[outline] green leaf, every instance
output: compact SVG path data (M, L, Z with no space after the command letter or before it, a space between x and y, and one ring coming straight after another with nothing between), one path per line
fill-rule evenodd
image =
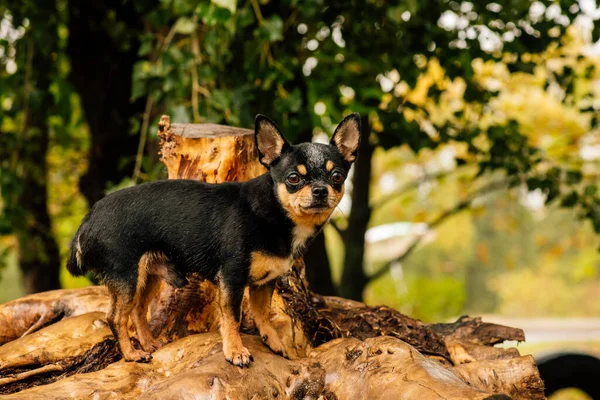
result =
M590 184L586 186L584 190L584 196L589 197L593 197L596 195L597 191L597 186L594 184Z
M148 54L149 54L152 49L152 39L150 38L144 38L141 42L138 51L138 56L144 56Z
M211 104L215 109L220 110L224 110L230 107L230 99L227 92L222 90L213 90L209 99Z
M211 0L212 3L220 7L228 9L232 14L235 13L236 9L236 0Z
M171 117L171 121L178 123L188 123L191 121L190 114L188 108L182 105L171 107L168 113Z
M566 177L567 183L571 185L580 183L582 181L583 175L581 171L575 170L569 170Z
M283 33L283 21L279 16L275 15L267 19L264 20L262 25L255 31L255 36L262 40L267 40L271 42L281 41L283 38L282 31Z
M196 21L186 17L180 17L176 22L173 29L176 33L185 34L190 34L195 31L197 25Z
M564 207L569 208L573 207L577 204L579 197L577 191L573 191L568 194L562 198L561 202L561 206Z

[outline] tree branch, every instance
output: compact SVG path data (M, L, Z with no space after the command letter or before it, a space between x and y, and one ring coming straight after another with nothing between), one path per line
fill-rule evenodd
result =
M460 202L450 209L445 211L440 215L428 224L428 229L433 229L437 227L450 217L455 215L467 208L477 199L487 194L503 189L512 187L518 180L510 180L502 179L502 180L489 183L468 198ZM368 278L371 281L379 278L389 271L392 265L403 261L412 253L424 237L424 234L415 238L404 253L387 263Z
M372 203L369 207L371 211L376 209L395 198L419 187L423 183L434 180L436 180L449 175L454 171L446 171L432 174L427 174L421 178L408 183L402 186L396 190L390 193L383 196Z
M153 99L152 95L148 95L146 102L145 110L142 123L137 153L136 155L134 171L132 177L133 182L136 183L138 179L141 172L141 168L143 159L143 155L147 138L150 118L153 104Z

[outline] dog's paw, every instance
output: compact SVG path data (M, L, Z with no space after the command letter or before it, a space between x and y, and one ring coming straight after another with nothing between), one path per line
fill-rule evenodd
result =
M134 361L132 362L146 363L150 362L152 360L152 356L150 353L140 350L135 350L130 353L124 356L125 360L129 362Z
M228 362L234 365L238 366L242 368L244 367L248 367L253 359L252 355L246 347L240 345L240 347L229 352L225 352L225 357Z
M263 335L262 338L263 341L273 352L286 358L289 358L282 342L278 335L273 331L271 335Z
M160 341L156 339L152 339L152 340L148 342L142 343L142 348L147 352L152 353L157 350L161 348L163 345Z

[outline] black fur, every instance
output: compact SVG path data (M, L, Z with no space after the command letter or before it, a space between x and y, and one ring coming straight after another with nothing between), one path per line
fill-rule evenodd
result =
M110 194L93 206L76 234L82 249L82 266L77 266L75 254L77 246L72 246L68 266L69 271L74 275L80 275L90 272L97 274L106 283L126 284L134 291L137 280L137 264L143 254L150 251L162 251L174 265L177 272L183 277L190 273L197 273L212 281L222 267L224 279L245 280L248 273L250 251L262 250L270 254L283 257L291 252L291 233L293 225L274 195L274 182L269 173L246 182L236 183L211 184L190 180L166 180L143 184Z
M138 278L138 263L146 252L161 252L169 259L168 283L177 288L185 285L188 274L197 273L207 279L215 281L217 277L228 290L233 315L236 321L240 321L240 306L244 288L248 284L252 253L257 251L272 256L286 258L292 255L295 223L277 193L277 186L284 182L291 196L307 184L313 188L331 186L337 193L342 190L343 181L334 183L331 176L335 172L346 178L351 163L346 161L333 142L329 145L308 143L292 146L285 141L274 124L265 117L258 116L256 137L264 133L259 132L259 122L267 122L268 143L278 143L278 149L259 148L261 159L265 152L270 153L269 172L247 182L211 184L190 180L167 180L143 184L114 192L96 203L85 217L72 242L67 265L68 270L75 276L91 273L107 285L113 296L126 295L130 300L135 295ZM306 167L307 173L298 184L290 184L287 180L300 163ZM356 113L343 120L353 122L358 128L360 121ZM325 164L329 160L335 165L331 171L326 171ZM314 199L315 208L322 207L321 199ZM322 227L322 223L314 228L314 235Z

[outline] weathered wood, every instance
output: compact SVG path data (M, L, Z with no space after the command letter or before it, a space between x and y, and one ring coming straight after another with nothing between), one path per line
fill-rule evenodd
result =
M432 324L431 328L444 336L459 341L466 341L477 344L486 345L493 345L507 341L525 341L525 336L522 329L509 327L490 323L485 323L479 317L473 318L466 316L462 316L455 322L451 324Z
M304 274L304 264L299 258L289 274L278 279L272 307L274 325L288 352L289 360L274 354L261 342L245 300L242 327L244 345L252 351L255 361L249 369L232 368L224 359L218 332L219 312L215 304L216 288L210 283L192 275L189 286L176 290L166 285L150 307L151 329L163 342L172 341L156 352L149 364L117 362L121 354L105 322L108 294L103 287L49 292L30 296L0 306L0 359L0 394L12 393L7 399L93 398L148 399L170 398L341 399L367 398L372 399L543 399L543 385L532 357L520 357L517 349L500 349L492 346L507 340L524 341L523 330L483 322L478 318L462 317L454 323L428 325L403 315L388 307L370 307L361 303L336 297L323 297L309 291ZM162 158L172 179L186 178L215 183L250 179L266 171L258 161L252 131L209 124L202 125L170 124L168 117L162 117L159 129Z
M468 363L455 366L453 369L465 382L468 382L475 388L486 390L491 390L497 393L507 393L512 399L535 400L544 399L544 384L540 377L535 361L531 355L518 357L510 359L498 360L485 360Z
M34 294L6 303L0 307L0 346L18 338L32 333L50 324L66 317L79 315L95 311L107 312L109 303L107 296L107 289L103 286L72 290L58 290Z
M159 133L161 152L161 161L167 166L169 179L194 179L211 183L219 183L231 181L245 181L261 175L267 170L259 163L255 146L254 132L251 130L212 124L171 124L169 116L162 116L159 125Z

